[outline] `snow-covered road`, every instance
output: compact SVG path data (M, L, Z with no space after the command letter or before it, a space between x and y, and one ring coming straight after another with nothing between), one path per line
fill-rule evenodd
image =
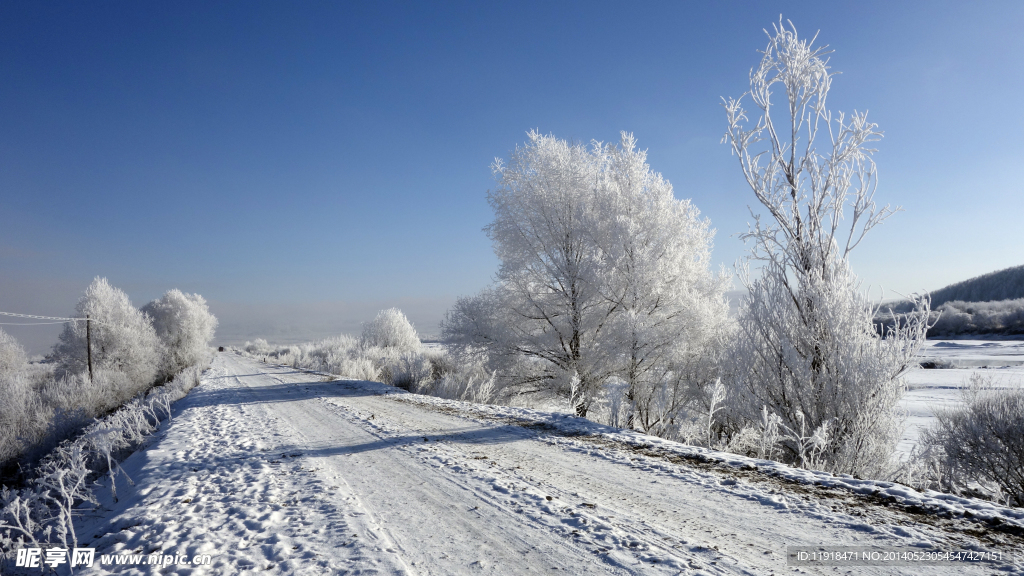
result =
M210 567L96 566L84 573L235 574L476 574L568 573L573 574L768 574L784 572L878 574L991 574L997 565L854 567L787 566L786 546L844 545L993 550L1009 555L1022 539L1004 534L993 535L965 520L928 520L840 491L789 483L761 474L673 461L620 444L533 427L478 410L408 394L373 383L336 381L223 353L218 355L203 383L177 405L173 422L123 465L136 486L120 488L121 502L104 501L104 509L84 522L79 537L97 549L96 554L210 554ZM1021 564L1002 563L1000 573L1019 571Z

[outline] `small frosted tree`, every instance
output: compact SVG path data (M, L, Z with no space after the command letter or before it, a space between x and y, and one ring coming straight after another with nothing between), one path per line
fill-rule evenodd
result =
M215 316L211 314L204 298L198 294L188 294L176 289L172 289L156 300L143 307L142 311L150 317L157 335L163 345L164 355L160 370L162 379L170 379L187 367L198 364L208 356L209 344L213 338L218 322Z
M867 121L866 112L834 118L825 106L832 76L824 50L799 37L791 22L788 29L779 21L757 68L750 72L750 95L761 116L750 129L740 99L724 100L729 127L725 138L738 158L746 181L771 218L768 223L752 212L754 223L744 237L751 245L751 258L762 265L760 279L744 279L749 291L741 311L734 380L739 408L750 421L757 421L763 406L781 418L780 426L791 434L785 446L791 461L799 459L802 431L828 433L828 445L820 448L818 464L833 471L873 475L886 470L901 429L897 402L905 389L901 376L911 368L927 327L927 301L918 301L918 311L892 327L884 340L872 325L873 311L849 266L849 255L868 231L894 212L887 206L879 209L873 200L877 179L870 144L881 137L876 125ZM773 106L775 92L781 93L781 120Z
M106 279L97 277L90 285L76 307L75 317L91 319L90 335L93 365L95 370L109 370L122 373L136 386L152 383L156 378L161 362L161 344L148 316L133 306L125 293L109 284ZM83 321L66 324L49 358L57 364L58 371L68 374L78 374L87 371L87 324Z
M392 308L380 311L374 319L363 326L361 344L365 347L376 347L390 349L400 352L413 352L419 350L421 346L421 342L415 329L404 314L398 308Z

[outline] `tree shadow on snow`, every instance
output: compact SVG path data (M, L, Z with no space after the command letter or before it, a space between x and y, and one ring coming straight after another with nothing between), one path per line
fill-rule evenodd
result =
M262 385L255 381L245 382L248 376L261 376L265 374L237 375L242 381L241 385L211 390L200 388L194 389L182 402L182 408L197 407L207 407L217 405L242 405L300 401L318 397L354 397L406 393L404 390L378 383L352 380L337 380L328 382L312 380L305 382ZM273 375L294 374L298 372L269 373Z

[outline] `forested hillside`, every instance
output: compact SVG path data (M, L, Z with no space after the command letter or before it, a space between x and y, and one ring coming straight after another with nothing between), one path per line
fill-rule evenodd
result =
M947 286L931 293L931 327L927 334L929 338L980 335L1005 335L1009 336L1024 335L1024 265L993 272ZM890 311L898 317L914 309L912 302L901 301L883 306L875 320L883 327L892 325Z
M936 308L947 302L955 301L970 302L983 302L1018 299L1024 298L1024 264L989 273L944 287L931 293L932 299L932 307Z

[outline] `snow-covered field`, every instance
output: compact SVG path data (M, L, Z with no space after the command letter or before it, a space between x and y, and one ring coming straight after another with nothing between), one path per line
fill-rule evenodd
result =
M907 428L898 447L899 453L908 454L917 442L921 429L930 425L934 420L934 409L950 406L960 402L963 385L973 373L992 378L993 387L1024 386L1024 341L948 340L929 340L919 354L923 361L934 361L937 365L952 367L915 370L908 375L908 391L901 404L908 411Z
M879 574L957 574L1024 573L1024 560L1012 556L1021 550L1024 513L962 498L917 494L900 486L833 477L621 431L562 414L462 403L409 394L377 383L337 381L224 353L218 355L202 384L177 404L175 418L123 464L136 485L119 489L119 503L103 496L101 509L79 522L79 540L96 548L96 559L112 554L211 555L211 567L98 565L77 574L514 574L537 573L604 574L773 574L777 572ZM893 546L920 551L932 548L1001 551L1003 562L983 565L847 567L787 566L787 546ZM998 518L1002 531L982 518Z

